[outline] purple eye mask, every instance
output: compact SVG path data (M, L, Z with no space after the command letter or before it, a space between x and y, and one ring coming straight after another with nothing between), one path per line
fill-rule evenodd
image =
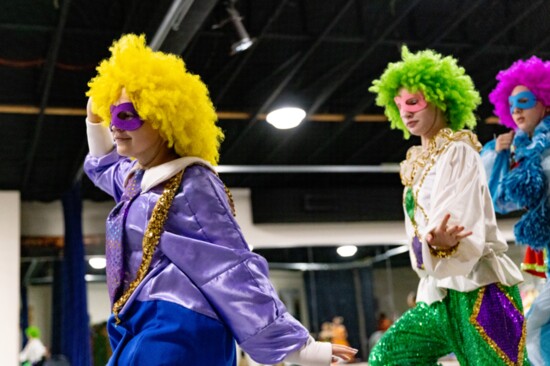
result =
M122 130L131 131L136 130L142 126L144 122L139 116L136 110L131 102L123 103L117 105L111 105L110 109L111 113L111 125L117 128Z

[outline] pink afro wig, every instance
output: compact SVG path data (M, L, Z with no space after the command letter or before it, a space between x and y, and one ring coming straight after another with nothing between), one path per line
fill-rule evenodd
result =
M494 112L500 120L500 123L510 128L516 129L517 127L511 116L508 98L516 86L522 85L528 88L544 106L550 106L550 61L544 62L535 56L527 60L519 60L512 64L508 69L500 71L496 77L498 81L497 85L493 91L489 94L489 99L494 106Z

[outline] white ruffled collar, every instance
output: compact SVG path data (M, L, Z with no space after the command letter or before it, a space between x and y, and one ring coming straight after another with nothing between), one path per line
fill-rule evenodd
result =
M210 169L214 172L216 172L215 168L210 163L203 159L196 157L182 157L153 167L145 170L141 183L141 192L147 192L152 188L176 175L179 172L191 165L197 164L202 165ZM139 163L136 163L133 167L130 172L131 173L140 168ZM125 186L127 180L131 174L127 175L125 182Z
M443 128L429 141L427 149L421 146L414 146L409 149L406 156L406 160L402 161L400 165L400 174L403 186L412 186L420 175L418 172L422 171L425 166L432 160L437 158L442 152L446 150L450 143L458 141L464 142L479 152L481 150L481 146L476 135L472 131L466 130L461 130L454 132L449 128Z

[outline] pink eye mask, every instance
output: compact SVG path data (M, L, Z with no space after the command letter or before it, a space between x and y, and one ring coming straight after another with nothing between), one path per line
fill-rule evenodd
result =
M413 94L405 90L403 90L400 95L394 97L394 100L399 110L411 113L414 113L422 110L427 107L427 102L421 92L417 92ZM409 104L411 100L416 100L417 103Z

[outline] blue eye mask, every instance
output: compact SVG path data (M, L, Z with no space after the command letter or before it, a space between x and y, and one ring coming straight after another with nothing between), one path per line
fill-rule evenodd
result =
M530 91L524 91L509 97L510 113L513 114L513 112L516 108L525 110L526 109L530 109L536 106L537 100L536 96Z

